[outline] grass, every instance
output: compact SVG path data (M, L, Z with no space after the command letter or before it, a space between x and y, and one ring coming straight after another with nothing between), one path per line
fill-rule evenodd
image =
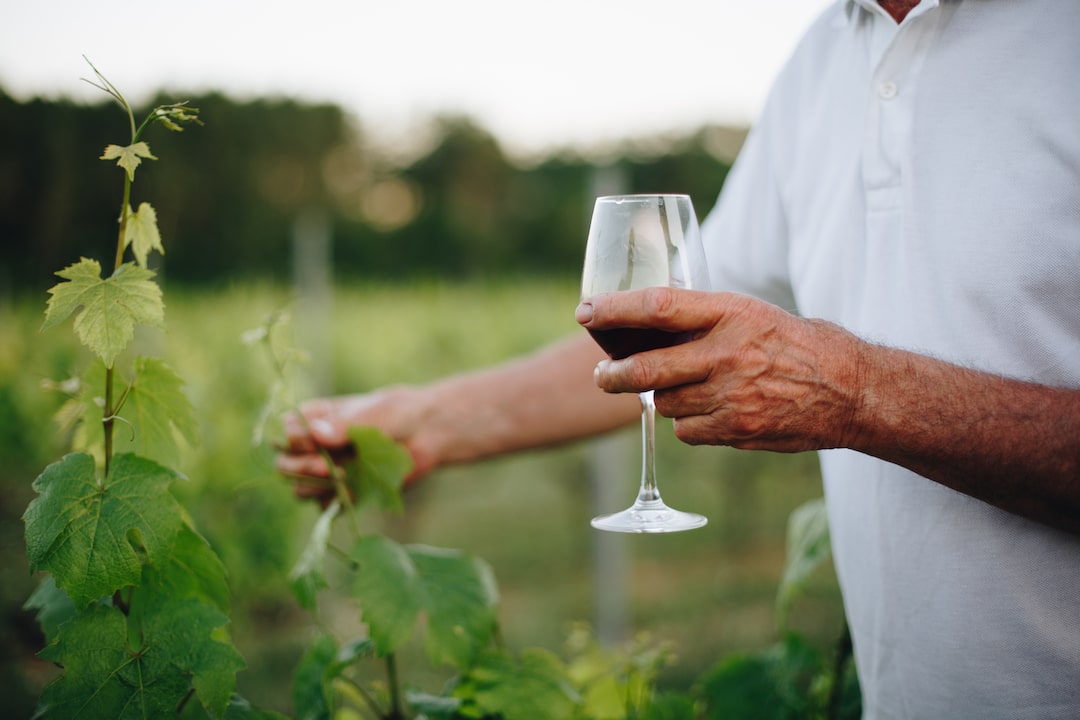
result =
M682 688L725 653L762 648L776 639L773 600L783 563L785 523L790 510L822 492L815 458L684 446L674 439L666 422L658 422L661 487L670 503L707 514L711 523L704 529L668 537L603 536L587 525L594 511L590 478L606 469L620 486L614 496L629 502L636 487L639 444L636 427L617 434L600 446L584 443L438 471L409 494L403 517L366 517L365 523L402 541L462 548L491 562L500 586L503 635L513 647L541 646L559 650L573 622L591 621L624 638L643 631L672 645L680 659L664 679ZM187 381L188 392L203 419L200 445L187 453L184 469L189 478L176 492L228 566L234 599L233 635L250 668L240 675L240 691L261 706L288 711L289 676L315 626L290 596L284 580L316 515L315 508L295 500L287 483L274 473L269 451L251 446L252 427L271 378L262 357L240 342L240 335L283 306L293 307L296 338L315 354L303 385L311 392L356 392L394 383L416 383L506 359L578 329L572 318L577 288L570 282L510 280L485 284L340 287L329 299L294 298L279 286L244 284L213 291L166 287L168 333L146 332L139 336L141 352L164 356ZM3 542L8 649L4 684L34 694L50 670L31 658L35 640L20 606L30 588L19 520L34 476L64 449L49 418L61 398L39 390L41 377L61 378L85 365L86 355L72 345L67 327L37 335L43 297L0 306L0 458L7 460L0 472L0 536ZM842 616L834 581L824 572L795 608L794 621L811 639L826 644L838 635ZM322 620L340 629L360 632L354 606L329 596L321 607ZM404 660L419 677L432 676L418 657ZM596 560L602 542L606 561Z

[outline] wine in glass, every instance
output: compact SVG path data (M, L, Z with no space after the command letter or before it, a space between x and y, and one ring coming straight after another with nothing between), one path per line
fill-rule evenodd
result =
M590 227L583 270L582 299L604 292L633 290L658 286L697 289L708 289L708 277L698 224L691 200L688 195L660 194L597 197ZM591 524L598 529L634 533L652 533L682 531L704 526L708 521L704 516L672 509L665 504L658 491L655 470L655 408L652 390L639 393L642 412L642 475L637 499L631 507L623 511L594 518ZM655 328L619 328L589 332L612 359L621 359L636 353L672 346L690 340L690 333L674 333Z

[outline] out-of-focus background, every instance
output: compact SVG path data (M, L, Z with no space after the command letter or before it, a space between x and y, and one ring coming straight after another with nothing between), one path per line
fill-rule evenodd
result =
M140 332L137 351L162 356L180 372L201 419L201 442L184 454L186 481L176 492L230 569L235 643L248 661L239 690L260 707L289 711L289 676L315 627L288 592L286 576L316 515L272 469L272 453L250 442L272 376L262 354L241 342L241 335L284 307L292 313L294 340L312 355L297 379L305 395L361 391L395 383L416 383L513 357L572 332L581 259L593 196L613 192L687 192L703 217L712 204L779 67L823 3L768 2L550 2L531 10L511 3L363 2L137 4L115 0L98 3L10 3L0 9L0 637L0 678L12 717L26 716L54 669L34 657L42 641L23 603L36 583L27 568L20 516L32 497L31 482L68 444L53 418L65 397L47 386L82 372L89 360L66 326L38 332L53 273L83 256L112 261L121 172L98 157L106 143L127 144L130 131L121 109L78 78L93 76L84 54L143 112L156 103L190 100L207 124L175 135L157 127L146 138L158 159L139 166L133 199L155 205L167 255L154 261L166 297L168 330ZM490 561L500 584L503 635L511 646L560 648L572 623L587 620L609 642L643 631L672 644L679 658L663 680L682 689L722 655L765 647L777 638L773 599L783 563L785 525L791 509L822 492L815 458L682 446L660 421L659 466L666 500L710 516L706 529L667 537L609 537L589 528L588 517L626 505L637 487L639 447L637 427L593 442L440 471L409 493L403 517L366 517L370 527L404 541L463 548ZM838 636L843 616L832 576L824 572L795 607L794 626L824 647ZM350 607L328 602L326 616L355 623Z

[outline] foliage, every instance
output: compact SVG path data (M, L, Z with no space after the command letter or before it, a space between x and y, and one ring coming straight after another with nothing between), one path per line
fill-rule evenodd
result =
M245 664L227 637L228 599L223 566L183 513L169 488L181 475L158 460L174 460L174 429L191 439L195 419L176 373L154 358L135 359L133 380L118 394L116 361L132 341L136 324L163 325L163 296L146 264L150 251L163 251L152 207L144 201L136 212L130 206L132 182L141 159L155 159L141 133L157 122L176 132L182 123L198 122L197 110L182 103L159 106L137 127L130 107L118 90L95 69L96 85L120 104L130 120L131 143L107 146L101 159L114 160L125 171L115 261L111 274L102 279L100 262L87 258L57 273L64 281L52 288L43 330L75 316L74 329L80 341L98 357L93 380L76 385L67 415L87 429L79 438L84 452L72 452L47 467L32 485L37 494L23 515L29 568L49 573L27 604L37 610L48 642L39 655L63 668L63 673L44 690L38 710L39 717L156 718L175 713L193 699L209 717L223 718L232 701L236 674ZM141 454L116 452L114 438L117 421L131 427ZM129 247L135 262L123 260Z

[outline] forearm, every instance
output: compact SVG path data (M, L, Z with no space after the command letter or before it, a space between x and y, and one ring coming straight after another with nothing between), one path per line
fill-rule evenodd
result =
M429 453L436 466L477 460L516 451L550 446L609 431L635 420L639 413L637 399L632 396L617 396L601 392L593 383L593 368L604 355L585 333L576 336L530 355L493 367L440 380L424 390L428 406L414 443Z
M1080 390L1054 388L1005 378L964 368L910 352L860 343L857 352L858 396L843 444L905 467L949 487L1002 508L1060 528L1080 533Z

